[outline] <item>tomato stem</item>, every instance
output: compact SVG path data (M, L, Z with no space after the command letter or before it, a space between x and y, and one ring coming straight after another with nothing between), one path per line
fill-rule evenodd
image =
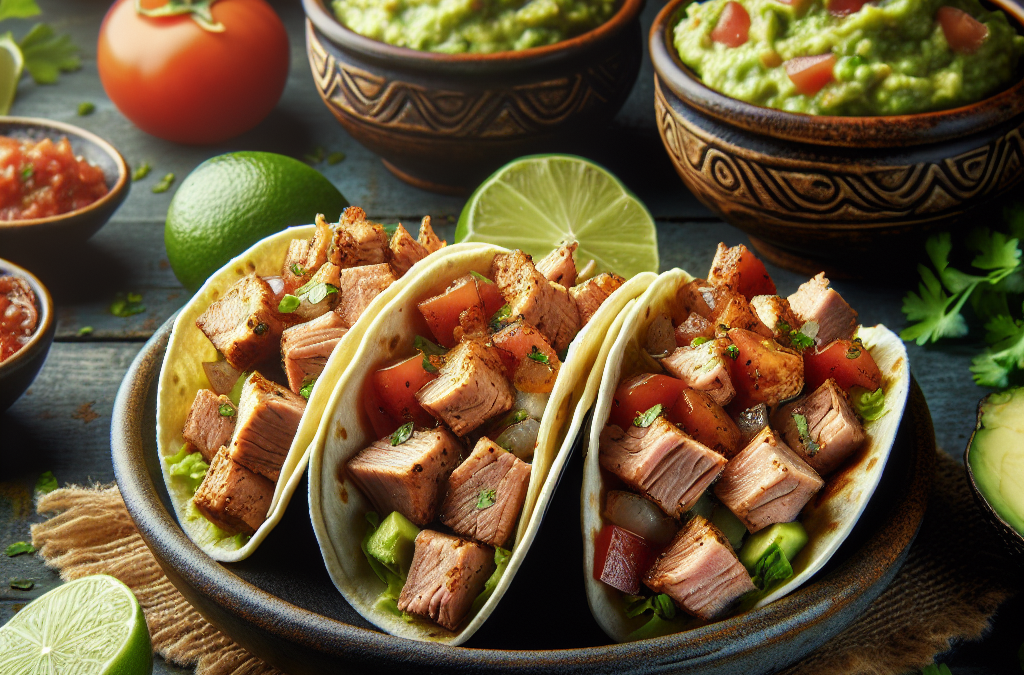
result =
M224 32L225 28L223 24L214 20L212 16L211 7L216 0L169 0L161 6L153 8L144 8L141 0L135 0L135 10L140 15L150 17L165 17L185 15L189 15L195 23L208 32Z

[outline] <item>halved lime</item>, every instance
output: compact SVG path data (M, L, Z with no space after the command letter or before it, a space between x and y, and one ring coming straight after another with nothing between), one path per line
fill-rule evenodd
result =
M24 61L21 50L13 38L12 33L8 32L0 36L0 115L7 115L14 100L18 84L23 71Z
M143 612L131 590L115 578L103 574L81 578L53 589L29 604L0 629L0 673L7 675L47 675L53 673L64 675L144 675L152 672L152 647Z
M644 271L658 272L659 262L656 228L652 216L643 203L606 169L586 159L577 156L552 154L521 157L507 164L483 182L472 195L461 213L455 236L456 241L480 241L521 249L538 259L562 243L577 241L576 262L580 270L594 259L599 271L612 271L627 278Z

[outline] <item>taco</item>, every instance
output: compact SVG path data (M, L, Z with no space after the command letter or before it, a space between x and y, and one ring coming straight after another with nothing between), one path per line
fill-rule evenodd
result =
M826 564L853 528L877 486L896 435L909 390L909 367L902 341L884 326L858 327L857 314L820 273L787 298L779 296L763 265L742 245L730 249L720 244L707 281L677 269L662 274L632 306L611 341L587 441L582 498L585 585L591 612L608 636L621 642L681 631L771 602L799 587Z
M404 287L417 263L444 247L424 217L417 240L400 224L391 232L367 220L362 208L349 207L333 227L319 215L314 225L292 228L262 240L211 276L175 320L160 375L157 403L157 439L162 471L178 519L186 533L215 560L231 562L247 558L278 522L307 464L307 451L333 387L370 320Z
M506 590L534 538L585 415L596 395L596 384L586 386L605 336L629 301L639 295L656 276L645 272L628 281L607 272L586 280L577 276L572 244L561 247L537 263L521 251L480 244L442 254L423 266L371 325L336 385L311 449L309 498L313 524L330 577L349 604L370 622L393 635L460 645L482 625Z

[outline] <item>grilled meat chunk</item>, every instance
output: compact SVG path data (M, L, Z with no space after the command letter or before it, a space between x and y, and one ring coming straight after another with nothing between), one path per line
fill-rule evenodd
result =
M403 225L399 224L391 238L389 245L390 255L390 263L397 277L401 277L416 263L429 255L429 251L423 245L413 238Z
M746 526L749 532L753 533L775 523L792 521L815 493L823 487L824 482L814 470L782 441L774 431L766 427L737 455L727 465L714 489L715 494Z
M266 478L231 460L227 448L222 446L215 455L201 485L193 497L193 502L198 510L214 525L232 534L237 533L252 535L265 521L275 489L274 483Z
M457 436L463 436L477 428L490 418L510 410L515 400L515 391L505 375L504 365L495 349L476 341L464 341L448 352L438 377L420 389L415 396L422 407L446 424Z
M756 590L749 575L724 535L704 517L697 514L682 527L668 547L656 560L645 576L643 583L656 592L667 594L686 612L706 621L717 619L736 599L748 592Z
M258 372L253 372L243 385L234 436L228 450L230 458L251 470L275 482L278 478L306 405L306 401L289 390L265 378Z
M360 207L349 207L342 213L340 221L335 229L329 256L329 261L342 268L347 268L385 263L389 253L388 238L383 226L367 220L365 212Z
M660 313L651 320L648 326L644 346L645 352L660 359L675 350L677 346L671 318L668 314Z
M411 437L397 445L393 445L391 435L376 441L349 460L347 466L348 475L380 514L386 514L397 511L422 528L434 520L439 506L447 491L449 476L458 463L461 448L457 439L444 426L424 431L414 431Z
M223 395L219 396L209 389L201 389L197 393L189 412L182 433L183 439L202 454L205 461L210 463L220 447L229 443L234 430L237 410L228 397ZM231 413L225 416L220 409L225 406L225 410Z
M492 276L509 306L513 316L520 315L544 335L557 352L564 351L581 327L579 312L575 303L564 286L550 281L539 272L528 255L518 249L509 254L498 254L492 262Z
M679 347L660 362L663 368L670 374L686 383L689 387L707 393L716 404L726 406L736 394L731 377L729 364L731 357L728 352L731 342L725 338L718 338L701 344L695 347L691 346Z
M573 255L578 246L578 242L571 242L560 246L553 250L536 264L536 270L549 280L568 288L576 283L577 271Z
M421 245L425 247L428 253L432 253L446 246L446 240L440 240L432 229L430 216L424 216L421 222L417 240Z
M780 407L773 416L773 422L789 447L795 451L822 477L834 470L865 441L866 435L862 426L844 393L831 377L810 395L799 401Z
M599 459L601 466L659 505L664 512L678 518L693 506L704 491L716 478L726 464L725 457L696 441L663 417L658 417L648 428L632 426L624 431L615 424L607 424L601 433Z
M342 318L334 312L329 312L313 320L285 329L282 334L281 345L282 365L288 379L289 388L297 394L304 385L319 376L323 371L333 351L348 330Z
M307 283L327 260L329 248L333 237L333 233L330 226L324 218L322 214L318 214L315 219L316 229L313 236L309 241L303 240L292 240L281 272L285 293L291 293L297 288Z
M292 312L286 316L294 322L308 322L332 311L338 304L339 300L340 276L341 270L337 265L327 262L322 265L306 284L296 290L301 304Z
M506 546L513 532L525 500L530 476L531 466L483 436L476 444L472 453L451 475L449 482L450 488L440 511L440 522L459 534L493 546Z
M398 602L399 610L429 619L454 632L471 609L473 602L483 589L486 581L495 570L494 551L490 547L458 537L430 530L423 530L416 536L414 554L408 577L402 589Z
M606 299L626 281L623 277L610 273L602 273L569 289L569 293L577 307L582 325L586 325L597 311Z
M707 319L714 329L721 332L733 327L743 328L770 337L772 333L760 320L745 297L740 293L726 286L714 286L703 280L694 280L680 288L677 294L677 301L687 317L692 312Z
M372 301L397 280L388 264L375 264L343 269L340 274L339 299L334 311L339 315L347 326L352 327Z
M730 362L732 381L737 393L735 398L736 404L745 409L764 402L769 408L796 396L802 391L804 384L804 373L803 356L794 350L783 347L772 339L741 329L733 328L728 334L738 352L735 359Z
M208 337L215 347L236 370L243 371L274 356L277 352L284 326L277 311L275 295L269 284L257 275L253 274L238 281L221 297L212 303L196 320L197 327Z
M772 337L782 345L788 347L793 347L791 331L799 329L803 323L793 311L787 299L774 295L760 295L753 298L750 304L763 324L772 331Z
M776 287L760 260L742 244L732 247L726 247L723 243L719 243L708 277L708 282L716 286L724 286L743 294L748 301L759 294L775 294Z
M852 339L857 329L857 312L850 307L835 290L829 287L829 281L822 272L800 286L796 293L789 296L788 300L791 307L802 323L814 320L818 325L818 332L815 338L816 345L826 345L837 339Z
M705 338L710 339L714 337L715 333L715 328L708 319L695 312L690 312L685 321L676 326L674 334L676 345L680 347L691 346L695 338Z

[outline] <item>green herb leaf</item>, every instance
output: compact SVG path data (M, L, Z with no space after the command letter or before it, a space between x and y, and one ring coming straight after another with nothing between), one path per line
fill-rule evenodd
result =
M650 611L656 616L668 620L673 619L676 615L677 609L675 604L671 597L665 594L657 594L646 598L639 596L627 596L625 610L628 618L633 618Z
M956 338L966 335L968 331L965 319L960 312L968 296L964 294L955 294L951 296L944 291L941 283L932 271L921 264L918 269L923 281L918 285L918 293L910 292L904 297L902 310L909 320L917 322L900 331L900 337L907 341L915 341L920 345L936 341L944 337Z
M851 389L851 399L853 406L858 413L864 420L869 421L878 419L885 413L885 396L884 391L881 387L874 391L861 387L855 387Z
M35 0L0 0L0 20L12 18L28 18L42 13Z
M538 362L543 364L550 365L550 361L548 356L539 350L539 348L535 345L533 345L531 351L527 355L527 357L534 361Z
M489 326L492 332L498 332L511 315L511 309L510 305L506 304L499 309L491 318L489 322Z
M158 183L153 186L151 191L154 193L163 193L168 191L175 180L175 173L167 173Z
M305 268L301 267L298 263L293 263L290 268L292 273L297 276L304 276L309 272Z
M83 337L91 335L94 331L93 326L84 326L79 328L77 334L79 337Z
M10 587L17 590L31 590L35 585L33 580L28 579L12 578L9 583Z
M663 412L663 408L662 404L656 404L634 419L634 425L643 428L649 427L657 418Z
M227 417L234 417L236 414L236 409L231 404L225 403L220 405L218 409L220 416Z
M808 422L805 416L795 412L792 416L798 431L799 438L809 456L813 457L820 449L818 443L813 440L810 435Z
M997 316L985 324L986 332L986 340L991 346L973 359L970 369L977 384L997 388L1007 387L1009 383L1009 375L1016 369L1024 368L1024 323L1007 316Z
M315 147L312 151L305 154L304 157L305 161L312 164L316 164L322 161L326 157L326 152L323 147Z
M340 151L336 151L331 153L327 157L327 161L328 165L333 166L338 164L346 159L346 154Z
M300 389L299 393L304 399L308 400L310 396L317 379L316 376L309 381L303 384L303 385Z
M709 341L711 338L701 336L694 338L691 342L690 346L695 348Z
M734 344L730 344L725 350L726 355L732 360L736 360L739 356L739 348Z
M27 553L34 553L36 550L33 545L23 541L10 544L6 549L6 555L9 557L15 557L15 556Z
M142 294L129 292L116 294L115 299L109 308L111 313L116 316L124 318L141 313L146 312L146 307L142 302Z
M32 27L19 43L24 59L24 66L37 84L51 84L56 82L60 72L69 72L79 69L81 64L77 48L68 35L57 35L49 25L41 23Z
M286 294L282 298L279 304L278 311L281 313L291 313L298 309L301 304L301 300L297 297L290 294Z
M29 180L33 177L34 173L34 165L30 163L25 165L21 170L20 173L21 180L24 182Z
M409 422L402 425L391 435L390 440L392 446L396 446L400 445L411 438L413 433L413 422Z
M496 489L482 489L479 494L476 508L482 510L490 507L494 505L496 501Z
M35 487L35 492L45 494L58 489L59 485L52 471L45 471L38 477Z
M447 350L427 339L417 334L414 339L414 348L423 354L423 367L425 371L432 373L438 372L438 370L429 360L429 356L442 356L447 354Z
M144 161L136 167L132 173L132 182L141 180L148 176L151 171L151 166L148 162Z
M794 348L801 351L811 347L814 345L814 339L799 331L794 330L789 333L791 343Z
M318 304L331 294L338 293L339 289L333 285L322 282L311 282L296 290L295 294L300 300L304 299L313 304Z
M87 116L92 114L95 110L95 104L88 102L83 102L78 105L77 112L78 116Z
M755 586L762 591L766 591L778 583L793 576L793 570L790 563L778 543L773 543L757 562L754 567L754 572L752 580Z
M474 270L470 270L470 274L478 280L484 283L489 284L495 283L484 275Z

